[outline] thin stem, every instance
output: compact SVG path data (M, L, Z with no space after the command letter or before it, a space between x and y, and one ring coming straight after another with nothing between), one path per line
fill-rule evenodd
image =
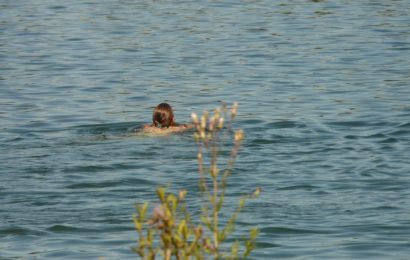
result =
M200 179L200 185L201 191L206 192L207 190L207 188L203 171L203 147L202 142L199 142L198 147L198 163Z
M223 190L225 190L227 178L230 174L232 172L233 166L235 162L237 155L241 145L241 142L237 141L236 143L235 141L235 145L231 151L231 154L230 159L228 162L228 164L226 169L222 178L222 186Z
M171 249L169 248L167 248L165 254L165 258L166 260L170 260L171 258Z
M214 235L214 244L216 256L218 255L219 242L218 239L218 213L219 213L217 208L218 206L218 181L216 176L215 175L213 182L214 189L213 200L213 211L214 227L214 231L213 229Z

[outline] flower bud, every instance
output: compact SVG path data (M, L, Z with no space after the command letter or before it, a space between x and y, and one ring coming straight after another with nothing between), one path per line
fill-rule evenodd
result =
M197 238L198 236L198 238L202 236L203 232L203 231L202 227L197 227L195 230L195 234Z
M218 124L218 128L222 129L224 125L224 119L225 118L221 117L220 116Z
M206 136L205 133L205 131L201 129L200 136L200 138L204 140Z
M214 130L215 121L215 117L213 115L209 120L209 130L212 131Z
M206 120L205 116L202 116L201 119L201 129L205 129L206 127Z
M256 197L258 197L259 196L261 192L261 188L259 186L255 191L253 195Z
M235 134L234 138L235 142L239 142L243 140L244 138L244 134L243 130L239 130L235 132Z
M192 114L191 112L191 117L194 124L197 124L198 122L198 118L197 114L193 112Z
M179 199L182 200L184 199L187 193L187 191L185 190L180 190L179 193Z
M236 102L235 101L231 110L231 115L233 119L235 116L236 116L238 107L238 103Z
M211 170L211 176L214 178L218 175L219 171L219 170L216 165L212 165Z
M214 114L215 118L219 118L221 110L222 109L219 108L215 109L215 110Z
M160 205L159 205L155 207L153 211L153 217L159 219L160 219L164 218L165 214L163 207Z

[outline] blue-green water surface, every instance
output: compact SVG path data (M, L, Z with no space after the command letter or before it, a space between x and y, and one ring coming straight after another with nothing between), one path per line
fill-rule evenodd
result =
M165 100L174 107L177 121L188 122L191 113L214 108L224 102L238 101L240 106L235 127L244 129L246 138L229 182L228 208L245 193L261 186L262 196L249 202L238 220L236 235L241 237L251 226L258 225L261 231L253 259L290 258L313 259L409 259L410 248L410 2L406 0L384 1L303 1L237 0L233 1L103 0L99 1L3 0L0 6L0 259L129 259L138 257L129 250L138 239L132 221L135 202L155 201L155 187L167 184L173 190L188 189L188 196L198 194L196 151L191 132L163 137L135 135L132 130L150 121L153 106ZM193 208L199 202L190 197Z

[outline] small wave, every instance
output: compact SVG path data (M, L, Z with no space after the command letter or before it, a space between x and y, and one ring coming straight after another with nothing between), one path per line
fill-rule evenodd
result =
M0 230L0 236L15 235L26 235L30 233L30 230L25 228L19 227L10 227L12 228L8 228Z
M382 133L374 133L376 134L372 134L365 136L364 137L364 138L371 139L386 138L386 135Z
M392 137L386 138L378 142L381 143L395 143L399 142L399 140L395 138Z
M284 120L286 121L281 121L277 122L267 123L266 126L268 128L282 129L283 128L305 128L306 126L306 125L300 122L294 121L290 121Z
M106 134L125 133L129 132L131 128L132 129L138 128L138 126L142 126L142 124L137 124L134 122L126 122L124 123L118 123L102 124L82 125L74 127L74 130L81 134L94 134L92 135L101 134Z
M347 135L343 138L351 140L355 140L361 137L357 135Z
M319 187L311 185L292 185L294 186L290 186L279 188L277 189L279 190L307 190L309 191L319 189Z
M82 233L86 231L95 231L97 230L86 228L76 227L68 225L54 225L50 227L46 230L55 233Z
M404 123L397 126L392 130L387 133L391 136L395 136L400 137L405 136L410 134L410 123Z
M66 188L71 189L86 189L103 188L119 186L123 182L117 181L108 181L106 182L86 182L67 185Z
M282 234L329 234L333 232L321 230L301 229L294 228L280 227L265 227L267 228L262 228L261 231L263 233Z
M241 120L241 124L242 123L246 125L251 125L253 126L263 124L264 121L259 119L245 119Z
M90 172L99 172L103 171L114 170L114 168L109 166L77 166L75 167L65 168L64 171L66 173L72 173L85 172L89 173Z
M276 247L280 247L281 245L273 243L267 242L256 242L256 247L259 249L269 248Z
M254 145L259 145L270 144L277 143L279 142L278 138L268 139L262 138L259 138L255 139L250 142L251 146Z
M86 182L71 184L66 186L66 188L71 189L85 189L106 188L112 188L118 186L122 186L125 184L132 185L130 186L137 185L145 185L145 184L149 185L153 185L153 182L149 181L150 180L138 179L122 179L124 180L114 181L94 182Z
M355 127L360 127L369 126L370 124L368 122L364 121L334 121L332 122L328 122L327 125L334 126L338 126Z
M395 206L387 205L382 205L384 206L380 206L364 209L362 210L375 211L387 211L396 210L400 210L401 208Z
M12 236L19 235L40 235L44 233L44 232L36 230L25 228L17 226L18 227L11 227L3 229L0 229L0 237Z

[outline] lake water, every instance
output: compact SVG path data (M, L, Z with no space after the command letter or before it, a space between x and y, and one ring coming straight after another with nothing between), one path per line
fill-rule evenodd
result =
M229 205L256 187L262 187L262 196L249 202L238 221L237 234L241 235L251 226L258 225L260 229L257 248L252 255L255 259L286 258L313 259L408 259L410 251L410 4L408 0L384 1L279 1L257 0L200 1L134 0L42 1L2 0L0 7L0 259L130 259L137 256L129 250L138 239L132 221L135 202L155 201L155 187L169 184L171 191L186 188L193 197L198 191L196 148L191 132L164 137L134 135L132 130L150 122L153 107L164 100L173 106L178 122L188 122L191 113L212 109L223 103L239 102L240 108L234 127L244 129L246 138L229 184Z

